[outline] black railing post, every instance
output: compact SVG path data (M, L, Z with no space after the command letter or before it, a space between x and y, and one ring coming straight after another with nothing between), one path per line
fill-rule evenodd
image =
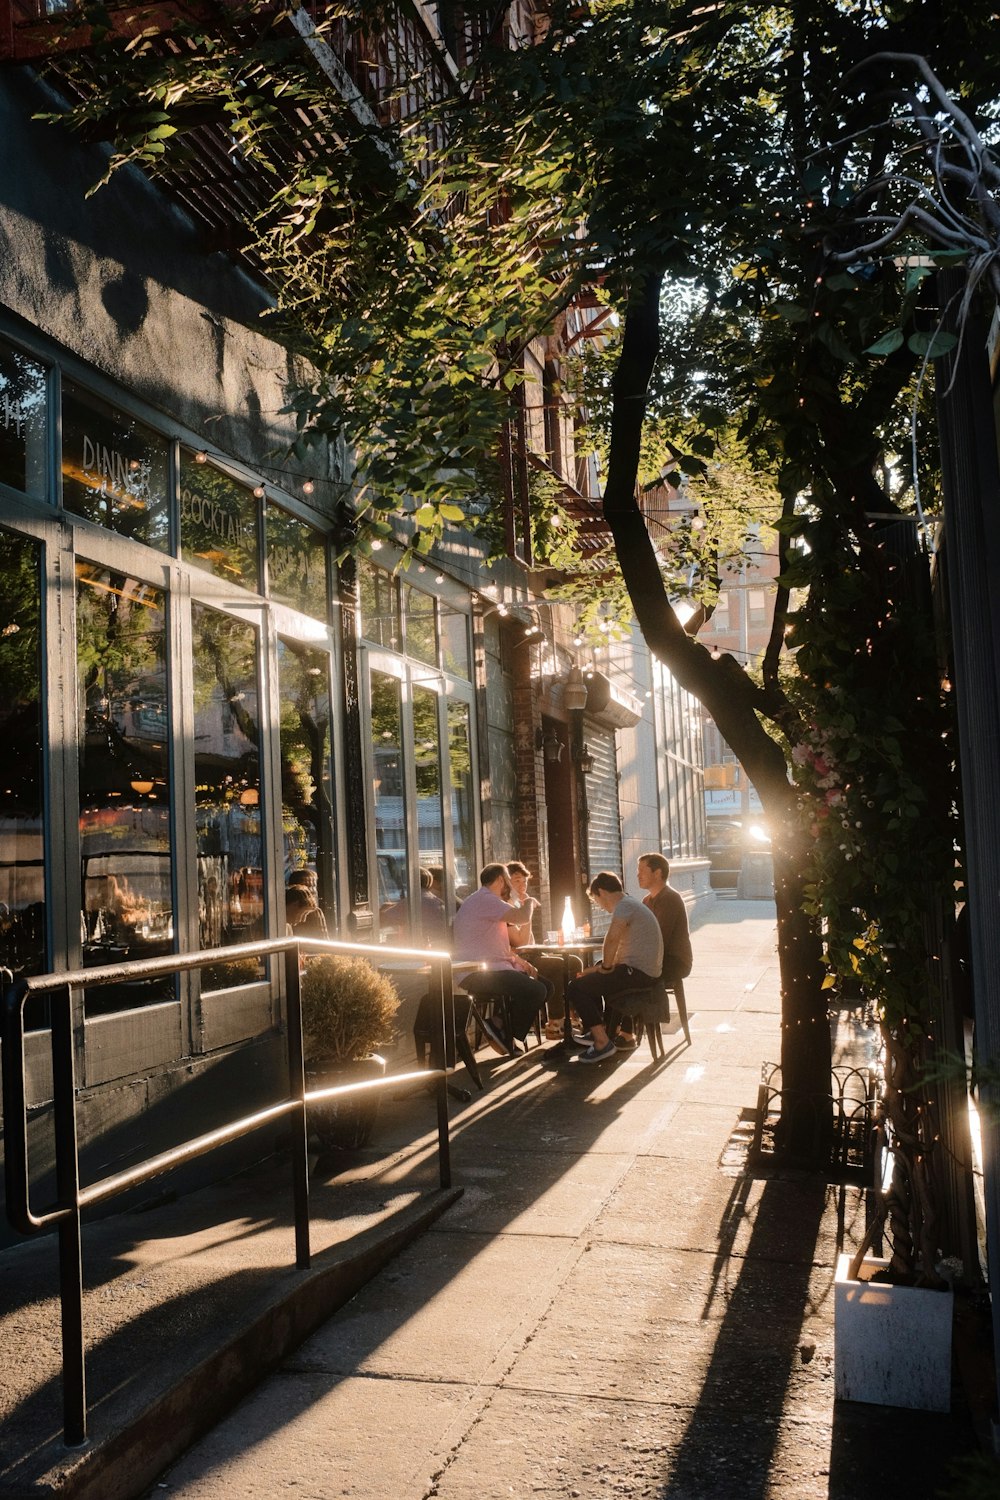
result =
M75 1099L74 1045L71 990L67 987L53 995L51 1027L53 1078L53 1109L57 1198L61 1214L58 1225L59 1267L62 1336L64 1440L68 1447L81 1446L87 1441L85 1357L83 1333L83 1307L81 1221L79 1198L79 1167Z
M14 1226L25 1235L33 1232L29 1209L26 1088L23 1036L23 1006L27 991L23 982L8 990L4 996L2 1064L3 1089L4 1169L7 1214Z
M299 1269L308 1269L311 1263L310 1240L308 1166L308 1127L305 1100L305 1078L302 1027L299 948L296 944L284 952L285 964L289 1077L289 1093L299 1103L292 1115L292 1134L291 1149L294 1205L296 1262Z
M447 960L438 960L433 964L430 978L431 994L437 989L441 1001L437 1009L437 1024L439 1028L438 1065L441 1071L436 1081L435 1092L438 1129L439 1167L440 1186L448 1189L451 1185L450 1140L448 1102L448 1068L455 1066L455 1022L451 967Z

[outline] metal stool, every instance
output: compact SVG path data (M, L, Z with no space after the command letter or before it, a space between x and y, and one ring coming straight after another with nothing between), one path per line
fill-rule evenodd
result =
M469 1015L474 1008L471 997L456 988L453 992L455 1011L455 1048L476 1088L482 1092L484 1085L466 1031ZM428 994L420 1004L413 1029L418 1061L424 1063L429 1051L433 1063L436 1044L439 1038L439 1011L437 999ZM466 1103L470 1096L467 1091L449 1083L448 1087L449 1093Z
M613 1037L623 1016L630 1015L636 1027L637 1041L645 1030L653 1061L665 1055L660 1027L661 1021L670 1019L669 1002L666 988L661 982L655 985L617 992L606 1005L605 1024L609 1037Z

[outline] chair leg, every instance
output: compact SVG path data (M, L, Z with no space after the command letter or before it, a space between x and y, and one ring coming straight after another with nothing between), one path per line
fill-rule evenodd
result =
M665 1055L660 1023L657 1019L650 1019L646 1024L649 1043L651 1054L654 1061Z
M516 1055L518 1047L514 1039L512 1009L510 997L504 994L499 1000L499 1006L505 1038L507 1043L509 1055ZM525 1041L525 1051L527 1049Z
M476 1046L480 1044L485 1033L483 1027L483 1016L480 1010L480 1005L493 1007L494 1016L498 1012L507 1037L508 1056L514 1056L514 1044L511 1037L509 1013L505 997L498 995L484 995L471 1002L470 1009L476 1023Z
M683 980L678 979L673 987L677 1004L678 1013L687 1044L691 1045L691 1035L689 1027Z
M479 1091L483 1091L484 1087L472 1049L465 1031L456 1031L456 1049L464 1064L468 1074Z

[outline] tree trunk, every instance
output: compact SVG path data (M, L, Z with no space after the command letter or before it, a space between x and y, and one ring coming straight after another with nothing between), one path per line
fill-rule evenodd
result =
M613 383L612 433L603 507L639 627L650 650L707 710L759 793L772 832L782 1001L782 1117L777 1143L782 1155L801 1164L822 1167L828 1162L832 1103L830 1089L831 1042L823 980L821 939L815 923L803 912L804 850L784 751L760 720L765 708L763 694L731 656L714 661L707 649L685 633L666 595L658 559L636 499L636 486L647 391L659 351L659 297L663 273L648 272L626 316L621 352Z

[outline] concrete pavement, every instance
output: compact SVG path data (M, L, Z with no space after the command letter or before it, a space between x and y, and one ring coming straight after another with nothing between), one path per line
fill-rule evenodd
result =
M864 1224L863 1193L799 1174L747 1174L745 1160L761 1064L778 1057L779 1009L773 909L768 903L725 901L695 930L695 971L687 985L694 1045L687 1049L674 1021L665 1058L654 1066L646 1047L608 1066L549 1065L543 1049L509 1061L481 1052L487 1090L453 1112L454 1181L464 1193L438 1217L431 1113L426 1099L396 1099L385 1110L374 1148L346 1164L320 1163L314 1178L334 1256L347 1240L335 1217L342 1204L377 1247L394 1217L423 1214L431 1224L382 1269L147 1491L192 1500L293 1494L301 1500L546 1497L648 1496L663 1500L867 1500L938 1495L951 1458L976 1446L960 1389L951 1418L833 1403L833 1283L837 1250L857 1242ZM250 1298L298 1273L275 1271L277 1217L262 1223L243 1179L200 1195L202 1224L164 1238L150 1215L144 1234L135 1223L101 1287L106 1306L125 1309L94 1349L96 1423L113 1431L140 1347L126 1314L138 1294L150 1300L147 1361L156 1368L159 1342L182 1312L199 1338L211 1340L213 1312L228 1318L225 1288L239 1238L241 1283ZM22 1457L0 1473L0 1494L134 1494L111 1465L97 1487L70 1489ZM205 1372L201 1396L209 1404L232 1374L231 1366ZM42 1311L20 1311L40 1337ZM108 1352L119 1340L116 1383ZM165 1407L145 1424L171 1422Z

